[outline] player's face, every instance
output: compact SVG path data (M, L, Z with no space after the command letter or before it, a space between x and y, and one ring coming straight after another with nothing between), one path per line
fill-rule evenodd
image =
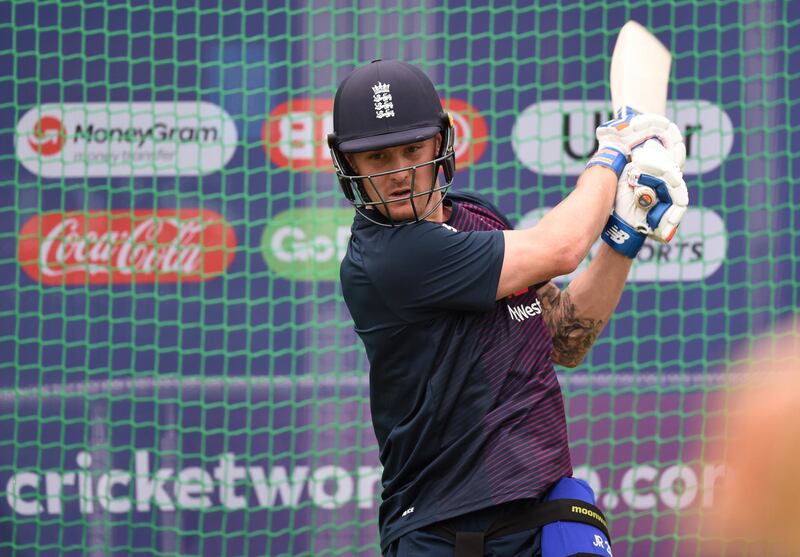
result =
M410 220L415 218L414 207L418 216L425 215L430 209L438 204L441 197L441 191L408 199L411 193L413 173L414 194L429 192L434 186L435 179L433 163L419 167L415 171L405 170L374 177L370 180L363 180L363 184L371 200L375 202L385 201L387 205L381 204L375 206L384 215L396 221ZM351 164L360 175L370 175L425 163L434 159L439 150L440 136L423 141L379 150L351 154L347 156ZM441 207L428 218L435 220Z

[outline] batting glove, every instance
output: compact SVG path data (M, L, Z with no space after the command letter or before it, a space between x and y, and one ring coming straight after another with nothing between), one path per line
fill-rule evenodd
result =
M688 191L678 164L673 157L673 153L657 142L648 142L634 150L631 163L626 166L618 182L614 208L601 237L611 247L629 258L634 258L648 236L656 241L667 243L672 239L688 207ZM636 196L637 189L643 186L651 188L657 200L654 206L649 206L651 201L647 196Z
M598 142L598 150L586 166L601 165L612 169L620 176L623 168L630 159L632 152L651 140L659 142L667 149L678 166L682 169L685 162L685 147L681 133L676 125L663 116L649 113L642 114L629 107L624 107L617 112L616 118L600 125L596 130L596 135Z

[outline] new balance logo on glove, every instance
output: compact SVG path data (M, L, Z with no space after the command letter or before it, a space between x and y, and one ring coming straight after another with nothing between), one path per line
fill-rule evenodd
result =
M621 245L625 243L631 236L626 232L622 230L616 225L611 225L611 226L604 231L604 232L609 238L611 240L617 244Z

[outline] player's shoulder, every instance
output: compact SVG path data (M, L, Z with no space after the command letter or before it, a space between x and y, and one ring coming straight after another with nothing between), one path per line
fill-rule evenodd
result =
M352 236L340 265L340 278L346 298L354 299L358 298L357 292L382 292L391 291L396 295L405 287L411 287L419 275L429 271L442 256L453 244L452 237L458 234L453 228L439 223L423 221L393 228L377 226L368 227L360 234L356 233Z
M460 192L452 192L448 194L448 198L454 203L458 203L477 206L489 212L504 224L508 229L512 229L513 225L508 220L505 216L489 199L482 195L472 192L458 191Z
M387 257L393 257L400 253L413 255L432 248L442 242L446 242L456 230L444 223L429 221L421 221L393 228L384 228L379 231L372 246L378 254Z
M386 260L395 260L400 255L412 255L428 248L452 233L454 229L444 224L430 221L423 221L395 227L380 226L363 222L367 219L357 216L356 221L348 248L348 252L352 255L357 253L361 261L379 262Z

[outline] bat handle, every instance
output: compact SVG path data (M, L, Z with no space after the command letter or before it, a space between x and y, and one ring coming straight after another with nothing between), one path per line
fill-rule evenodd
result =
M634 200L638 207L642 209L648 210L655 206L658 200L656 192L650 186L637 186L634 192Z
M658 201L656 192L649 186L638 185L635 189L634 194L634 200L638 207L642 209L648 210L655 206ZM649 144L656 145L663 149L664 147L662 142L655 138L650 138L636 147L637 148L641 148Z

